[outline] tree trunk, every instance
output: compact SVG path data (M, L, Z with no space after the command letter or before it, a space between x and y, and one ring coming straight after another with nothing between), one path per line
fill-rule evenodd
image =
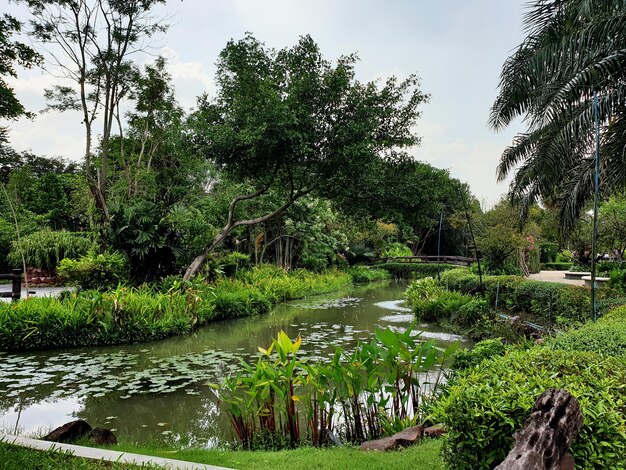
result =
M582 425L583 419L578 401L564 389L547 389L536 402L529 417L526 421L523 429L516 431L514 435L515 445L504 461L495 470L558 470L564 468L561 464L567 462L568 466L572 465L571 455L566 457L566 451L577 436Z
M205 251L194 259L187 269L183 277L183 281L187 281L192 277L196 275L202 266L208 256L227 236L234 229L241 226L250 226L259 224L267 221L281 214L286 210L299 198L307 194L309 191L300 191L292 193L283 205L274 211L263 216L251 219L236 221L234 219L234 214L237 204L242 201L253 199L265 193L267 188L262 188L254 193L246 195L235 196L229 206L227 223L210 245Z

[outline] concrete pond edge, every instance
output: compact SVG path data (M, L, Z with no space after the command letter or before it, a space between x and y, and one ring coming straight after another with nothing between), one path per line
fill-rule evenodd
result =
M76 457L109 462L134 464L139 466L146 465L158 465L168 469L177 470L233 470L229 468L172 459L103 449L80 446L76 445L45 441L18 436L0 434L0 442L21 447L42 451L68 452Z

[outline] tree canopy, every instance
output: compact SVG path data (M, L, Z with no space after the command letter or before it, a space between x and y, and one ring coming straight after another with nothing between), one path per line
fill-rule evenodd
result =
M331 196L341 192L356 181L377 161L400 161L407 157L401 150L419 143L414 127L419 116L417 108L428 97L418 89L418 80L414 75L401 82L392 76L383 83L361 83L355 79L354 66L356 56L341 56L334 65L323 57L316 43L308 36L301 37L297 45L276 52L249 35L242 40L229 42L219 57L217 74L218 94L213 100L204 95L199 102L199 109L193 117L195 149L210 159L233 180L244 182L251 188L251 192L232 198L226 223L212 244L187 268L186 279L195 274L208 254L236 227L260 223L282 213L297 199L308 194ZM266 195L270 191L282 195L282 203L270 213L252 219L236 220L237 204Z

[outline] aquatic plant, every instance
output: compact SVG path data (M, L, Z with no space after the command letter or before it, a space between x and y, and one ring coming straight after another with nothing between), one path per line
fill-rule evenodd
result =
M351 353L338 347L330 363L314 363L298 358L297 354L303 341L300 337L292 341L282 330L267 349L259 347L261 354L255 365L243 363L241 371L221 384L212 385L219 391L222 406L230 418L237 441L245 448L279 448L286 442L291 448L306 442L320 447L338 436L353 444L380 437L394 420L419 420L422 402L435 396L441 384L443 365L449 361L459 344L455 344L444 350L437 347L433 341L423 341L409 329L401 333L387 330L377 330L371 342L359 342Z

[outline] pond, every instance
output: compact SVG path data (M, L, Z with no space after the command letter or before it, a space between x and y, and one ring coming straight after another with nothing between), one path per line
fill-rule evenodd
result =
M0 431L7 433L41 434L68 421L79 418L84 419L93 426L113 429L121 442L173 441L200 446L214 447L229 440L232 435L226 417L220 414L215 395L207 383L219 383L221 379L238 369L240 360L248 360L257 355L257 346L267 347L281 329L294 339L300 334L304 340L300 355L316 360L332 356L337 345L351 351L359 340L370 340L376 328L408 328L415 316L401 303L406 284L389 282L373 284L339 293L313 297L278 305L267 315L214 323L187 336L174 337L157 342L113 347L81 348L17 354L0 352ZM433 338L443 346L459 341L467 345L464 339L431 325L422 324L417 327L425 338Z

